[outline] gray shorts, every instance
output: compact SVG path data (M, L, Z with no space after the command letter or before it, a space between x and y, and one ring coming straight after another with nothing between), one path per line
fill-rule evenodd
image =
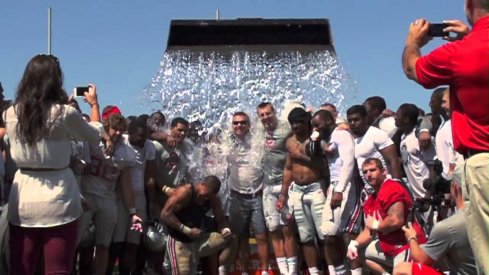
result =
M122 199L118 199L117 202L118 214L117 225L115 229L112 242L125 242L133 244L140 244L142 235L142 233L135 231L130 228L132 224L129 216L129 212ZM143 224L146 219L146 198L144 192L135 192L134 195L136 209L139 216L143 219Z
M280 184L278 185L272 185L264 187L263 198L263 205L264 215L266 222L267 227L270 232L276 231L278 229L283 225L285 225L289 222L277 211L276 207L277 201L281 194L282 185Z
M322 241L323 237L323 234L321 234L322 214L326 198L323 191L321 182L316 182L303 186L297 185L293 182L289 191L289 204L292 208L299 232L301 242L303 243L313 241L317 235Z
M85 194L84 196L91 206L91 210L83 213L81 217L80 227L81 233L89 227L91 220L95 227L95 244L100 245L108 248L112 240L113 233L115 229L117 221L117 204L115 198L106 198L94 195L89 194ZM79 234L79 238L84 234Z
M255 234L262 234L267 232L263 210L263 198L262 193L253 197L243 196L239 195L232 191L229 198L230 207L229 212L229 222L231 231L239 238L248 238L250 230L250 222L252 226Z

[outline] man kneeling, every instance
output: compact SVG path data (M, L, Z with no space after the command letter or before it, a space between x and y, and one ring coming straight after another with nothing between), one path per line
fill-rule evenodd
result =
M364 204L364 213L366 217L364 230L360 233L356 239L351 241L348 247L347 257L351 260L356 259L359 255L358 249L362 247L367 264L375 274L390 273L395 264L408 260L408 242L404 237L404 233L401 228L405 224L410 212L413 202L411 197L406 188L399 182L386 178L386 172L380 160L375 158L366 159L361 167L365 178L374 191ZM412 220L417 240L421 244L426 243L426 238L420 226L416 220ZM374 234L378 234L378 239L374 239Z
M237 247L237 240L232 234L228 226L220 200L216 195L219 191L221 184L220 180L214 176L208 176L201 182L194 185L190 184L185 184L177 188L172 196L169 197L162 211L161 217L168 227L169 235L167 242L167 251L169 254L170 261L173 274L196 274L196 268L199 258L207 256L222 251L219 256L219 274L227 274L234 258ZM212 210L220 232L206 232L205 228L201 228L206 212L211 209Z

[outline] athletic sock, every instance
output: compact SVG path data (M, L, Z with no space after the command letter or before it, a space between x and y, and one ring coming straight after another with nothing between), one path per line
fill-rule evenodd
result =
M289 275L297 275L298 273L298 263L297 265L298 260L297 256L295 256L287 258L287 263L288 267Z
M334 267L334 271L336 275L343 275L347 273L346 265L342 264Z
M351 271L351 275L362 275L362 268L355 268L357 269L352 269Z
M225 266L224 265L220 265L222 266L219 266L218 273L219 271L219 275L227 275L228 273Z
M335 268L333 265L328 265L328 267L329 275L336 275Z
M317 267L312 267L308 268L310 275L319 275L319 271Z
M289 273L288 269L288 265L287 258L285 257L276 257L277 265L279 269L281 275L288 275Z

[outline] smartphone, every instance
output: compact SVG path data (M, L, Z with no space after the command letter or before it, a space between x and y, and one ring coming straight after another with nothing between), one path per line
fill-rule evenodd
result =
M442 37L449 36L449 32L445 32L442 30L449 26L448 25L443 23L430 23L428 31L428 36L433 37Z
M75 90L75 96L78 97L82 97L86 94L84 93L89 91L89 87L76 87Z

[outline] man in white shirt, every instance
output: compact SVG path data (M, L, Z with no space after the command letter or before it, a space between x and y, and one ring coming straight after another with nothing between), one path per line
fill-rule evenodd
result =
M434 147L432 144L423 150L420 149L417 130L416 126L419 112L417 106L413 104L405 103L398 108L395 119L397 127L403 132L400 145L401 156L408 181L408 185L415 198L425 198L426 189L423 186L423 181L429 178L430 175L428 163L433 160L436 154Z
M111 242L117 221L117 206L115 189L119 176L123 199L126 206L129 211L128 221L133 225L135 230L141 230L140 223L142 221L137 212L135 207L134 196L131 183L131 167L135 164L136 158L134 149L121 141L122 135L126 128L126 119L120 115L112 115L104 121L103 126L98 123L100 133L105 132L110 138L110 142L115 146L114 151L111 155L105 155L104 150L108 141L100 142L99 146L90 146L91 162L89 170L89 174L83 177L82 188L82 193L91 206L91 210L82 214L81 221L81 231L86 230L92 220L95 226L95 243L96 247L95 260L95 274L105 274L108 264L108 248Z
M232 126L231 145L230 152L228 157L230 198L229 221L231 231L238 236L238 251L242 269L242 274L249 274L249 234L250 224L252 225L257 243L259 262L259 268L262 275L268 275L269 262L269 258L267 230L263 210L263 172L260 166L261 162L261 158L254 158L255 152L258 148L250 132L250 123L249 116L243 112L235 112L232 118ZM258 150L264 150L260 146Z
M451 122L450 115L450 92L448 87L444 92L442 99L442 110L443 108L442 116L444 120L440 126L436 134L435 141L435 146L437 158L442 162L443 168L442 177L448 180L452 180L452 174L456 167L464 165L464 160L463 156L454 149L453 143Z
M373 96L366 99L363 105L366 109L367 113L367 120L370 125L378 128L382 130L388 134L389 138L393 137L397 130L397 128L395 125L394 118L391 116L383 116L383 111L387 109L385 100L379 96Z
M148 197L150 201L150 206L154 206L155 180L155 153L156 151L154 145L148 138L148 126L142 120L135 120L130 122L128 129L128 135L123 135L122 142L134 149L136 156L136 161L135 165L131 167L131 181L134 194L136 210L145 222L147 218L147 203L146 198ZM134 270L136 258L142 235L141 232L131 230L131 225L127 219L129 213L122 199L120 192L120 188L118 188L117 199L118 217L110 251L111 261L112 267L117 257L119 258L119 270L120 274L128 274ZM158 214L153 211L153 218L156 218Z
M329 274L346 274L347 269L344 263L346 253L338 253L338 251L346 251L346 246L343 240L344 237L354 239L361 229L361 212L359 199L359 195L361 191L360 186L355 185L352 181L352 177L355 165L353 136L346 130L342 130L337 127L333 115L329 112L324 110L320 110L314 114L311 122L314 130L319 132L322 142L323 153L327 156L330 174L330 179L331 183L328 188L326 202L323 209L321 231L324 236L325 252L325 256L328 263ZM353 275L355 274L356 268L360 267L360 263L352 262Z
M354 105L347 110L347 117L351 131L354 137L355 147L355 157L357 161L357 165L360 170L364 161L368 158L376 158L380 159L384 167L387 167L388 177L399 180L401 179L401 171L399 158L394 144L387 134L387 133L373 126L369 126L366 108L361 105Z

